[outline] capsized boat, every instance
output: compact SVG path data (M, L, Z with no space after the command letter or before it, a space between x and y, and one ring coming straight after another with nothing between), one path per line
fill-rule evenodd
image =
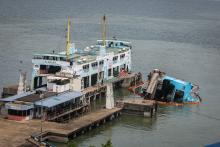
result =
M148 80L138 85L129 88L130 91L143 97L146 99L153 99L164 104L168 103L177 104L185 104L183 103L197 104L201 102L202 100L200 96L199 95L199 86L195 84L169 76L165 73L157 69L154 69L153 71L148 74Z

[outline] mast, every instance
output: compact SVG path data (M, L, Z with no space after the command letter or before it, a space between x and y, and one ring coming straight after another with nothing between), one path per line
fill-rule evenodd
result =
M106 17L105 14L102 18L102 36L103 46L106 46L106 41L105 43L106 37Z
M102 18L101 22L102 34L102 45L100 47L100 56L105 56L106 54L106 18L105 14Z
M71 24L69 16L68 19L67 28L66 41L66 57L68 62L70 59L70 50L71 44L70 39L71 41L70 36L70 26Z

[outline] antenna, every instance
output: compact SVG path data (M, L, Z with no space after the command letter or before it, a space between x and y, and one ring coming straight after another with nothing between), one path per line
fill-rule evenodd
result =
M68 62L70 59L70 50L71 44L70 39L71 41L70 36L70 26L71 24L69 16L68 19L67 28L66 41L66 57Z
M104 16L102 18L102 36L103 46L106 46L106 41L105 43L106 37L106 17L104 13Z

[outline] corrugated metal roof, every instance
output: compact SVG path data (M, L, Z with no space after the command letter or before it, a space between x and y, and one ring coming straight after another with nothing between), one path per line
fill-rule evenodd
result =
M33 104L28 105L26 104L20 104L10 103L6 103L5 106L6 109L20 110L26 110L33 109L34 108Z
M37 90L46 92L47 91L45 87L40 87L42 88L35 89L35 91L29 91L19 94L5 98L0 98L0 101L7 102L11 102L23 97L36 93Z
M60 104L71 100L76 98L79 97L83 96L83 94L84 93L75 91L71 91L69 92L61 93L57 95L50 97L47 98L42 100L42 103L41 101L41 100L35 102L35 105L41 106L41 103L43 105L42 106L47 107L49 108Z
M28 95L18 99L16 101L31 102L33 103L34 102L41 100L40 94L39 94L33 93L35 94ZM50 97L56 95L56 92L53 92L45 91L41 94L44 94L44 98L42 99L47 99L45 98Z
M16 100L25 96L27 96L31 94L35 93L35 91L31 91L23 93L17 95L11 96L7 98L4 98L0 99L0 101L9 102L15 101Z

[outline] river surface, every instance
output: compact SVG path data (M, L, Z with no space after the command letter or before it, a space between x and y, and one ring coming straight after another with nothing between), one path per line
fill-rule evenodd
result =
M161 69L169 75L189 81L193 82L200 85L200 94L203 99L202 105L196 106L172 107L160 107L157 118L152 119L130 116L123 116L101 127L83 135L74 140L73 144L83 147L91 145L99 146L111 138L114 147L161 147L159 146L172 147L178 146L185 147L193 146L192 147L202 146L220 141L220 42L220 0L107 0L31 0L0 0L0 88L18 82L19 74L19 68L27 72L30 80L32 66L31 62L32 54L35 53L59 51L63 50L65 46L65 24L69 15L72 20L72 40L76 43L76 47L82 48L95 43L95 41L101 37L100 17L106 13L108 24L108 38L115 36L119 39L131 41L133 45L132 58L134 71L141 71L146 78L148 72L155 68ZM129 93L120 91L115 94L121 97ZM67 146L64 144L58 144L58 146Z

